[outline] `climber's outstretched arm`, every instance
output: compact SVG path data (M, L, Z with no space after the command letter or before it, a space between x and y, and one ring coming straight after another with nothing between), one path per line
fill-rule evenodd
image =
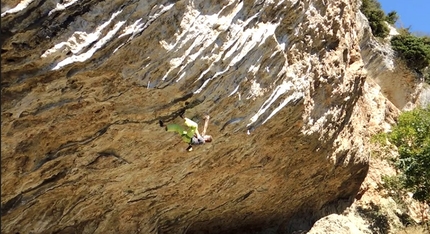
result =
M207 115L204 117L205 121L204 127L202 132L202 136L205 136L206 134L207 129L209 122L210 117L211 116Z

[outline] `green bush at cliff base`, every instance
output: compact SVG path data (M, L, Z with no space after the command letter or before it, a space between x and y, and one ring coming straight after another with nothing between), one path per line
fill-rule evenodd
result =
M399 120L397 125L393 127L393 131L387 136L390 142L397 146L399 155L394 164L399 171L398 180L400 184L399 186L413 193L413 199L430 204L430 121L430 105L425 108L418 108L412 111L403 113L399 116Z
M425 68L429 66L430 62L430 37L419 37L412 35L407 31L395 36L391 40L391 45L394 50L398 53L399 57L403 59L408 67L411 69L421 73Z

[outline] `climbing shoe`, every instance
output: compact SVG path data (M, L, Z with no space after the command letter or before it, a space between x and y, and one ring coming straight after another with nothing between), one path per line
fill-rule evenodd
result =
M179 117L183 119L184 119L185 110L181 110L179 113Z

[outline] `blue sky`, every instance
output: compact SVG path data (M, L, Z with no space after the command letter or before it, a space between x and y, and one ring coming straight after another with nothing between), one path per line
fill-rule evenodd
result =
M381 5L383 10L387 13L392 11L396 11L399 16L396 26L409 27L411 32L430 35L430 0L378 0Z

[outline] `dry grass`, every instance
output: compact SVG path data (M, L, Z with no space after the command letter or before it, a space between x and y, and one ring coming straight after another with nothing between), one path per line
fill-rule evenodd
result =
M424 227L420 226L410 226L403 229L398 232L400 234L430 234L430 230L426 230Z

